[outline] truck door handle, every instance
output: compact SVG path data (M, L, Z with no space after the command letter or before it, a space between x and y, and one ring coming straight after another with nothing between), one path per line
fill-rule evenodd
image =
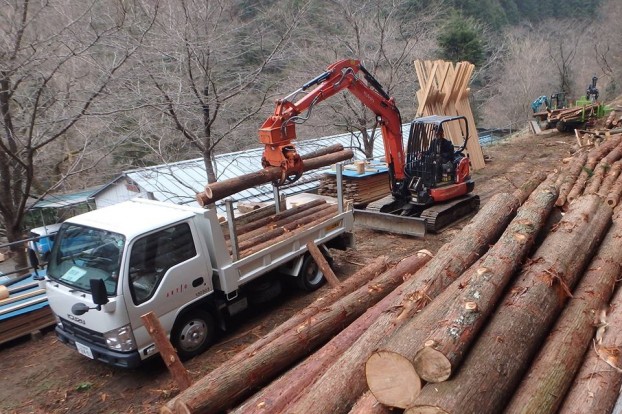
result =
M200 277L192 281L192 286L196 288L202 285L204 281L203 277Z

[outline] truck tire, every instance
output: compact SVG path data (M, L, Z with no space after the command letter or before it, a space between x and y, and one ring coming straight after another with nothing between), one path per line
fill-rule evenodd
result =
M311 255L307 254L304 260L299 273L296 279L298 287L306 291L311 292L316 290L322 286L325 282L325 279L323 273Z
M216 335L216 326L214 318L209 312L196 308L182 314L176 322L171 333L171 342L176 349L181 360L186 360L202 353L213 343Z

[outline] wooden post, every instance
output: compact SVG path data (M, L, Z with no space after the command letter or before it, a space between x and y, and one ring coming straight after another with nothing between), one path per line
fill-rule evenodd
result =
M162 358L178 386L182 391L188 388L192 382L187 370L185 368L181 362L176 352L168 338L157 316L153 312L149 312L146 314L141 316L141 318L158 349Z
M313 241L309 241L306 245L311 255L322 272L323 272L324 276L331 287L335 287L339 285L340 282L330 267L324 256L317 246L315 245Z

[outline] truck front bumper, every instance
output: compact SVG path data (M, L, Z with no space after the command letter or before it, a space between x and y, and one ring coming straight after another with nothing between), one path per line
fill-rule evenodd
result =
M89 356L79 350L76 342L89 348L92 356L92 359L100 361L110 365L125 368L135 368L141 365L142 361L138 351L124 352L113 351L98 345L91 344L79 339L57 326L55 330L56 334L60 341L84 355Z

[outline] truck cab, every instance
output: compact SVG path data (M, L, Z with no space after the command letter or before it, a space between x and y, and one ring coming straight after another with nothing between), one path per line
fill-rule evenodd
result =
M320 226L313 226L297 235L239 260L232 257L215 211L137 199L76 216L63 223L56 238L47 268L46 287L49 303L57 318L56 333L60 340L87 357L120 367L135 367L158 352L140 317L151 311L156 314L182 359L190 358L205 350L214 339L217 328L224 325L226 318L246 308L247 302L244 285L278 268L289 274L301 273L306 251L305 242L313 239L319 245L348 233L352 226L352 210L339 213Z

